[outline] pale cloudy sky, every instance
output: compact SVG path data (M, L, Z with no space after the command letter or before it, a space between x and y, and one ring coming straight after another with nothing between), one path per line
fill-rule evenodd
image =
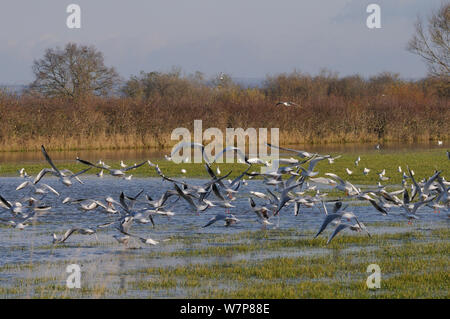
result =
M25 84L32 80L31 66L34 59L42 56L45 48L60 46L70 42L94 45L104 53L107 65L115 66L122 76L127 77L140 71L168 71L173 66L180 66L187 74L198 70L210 75L225 72L235 77L261 78L269 74L298 70L315 74L325 67L342 75L357 73L368 76L384 71L398 72L405 78L418 78L426 75L426 68L420 59L405 50L406 45L413 32L413 25L418 14L425 16L440 5L443 0L276 0L115 0L41 0L37 1L19 0L0 0L0 84ZM367 29L366 24L366 6L371 3L380 4L382 29ZM71 2L81 6L81 29L68 29L66 25L66 8Z

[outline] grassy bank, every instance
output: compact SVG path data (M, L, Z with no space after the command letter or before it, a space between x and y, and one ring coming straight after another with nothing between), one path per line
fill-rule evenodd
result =
M429 150L394 152L376 151L357 153L346 153L333 164L329 164L327 160L320 162L315 169L320 172L319 176L323 176L327 172L332 172L353 183L360 184L376 184L379 180L377 173L386 168L386 176L391 178L381 184L401 184L402 174L398 172L399 165L404 171L407 165L414 171L418 180L432 175L437 170L441 170L444 177L450 179L450 162L447 158L444 148L436 150ZM166 176L182 177L209 178L203 164L185 163L175 164L164 159L152 159L152 162L159 165ZM0 176L17 176L20 169L24 167L28 174L35 175L44 167L48 167L47 163L43 161L35 163L0 163ZM239 175L247 166L243 164L223 164L213 164L214 169L218 166L223 175L231 171L231 178ZM134 177L157 177L155 170L147 165L130 172ZM59 161L56 165L60 168L66 168L75 172L87 167L73 160L71 161ZM372 169L367 176L363 175L362 171L366 167ZM260 172L260 165L254 165L251 171ZM359 165L355 166L354 162L358 156L362 157ZM140 159L125 161L128 165L132 165ZM86 174L94 174L100 170L92 169ZM347 175L346 167L353 171L352 175ZM181 169L186 169L186 174L181 173ZM95 162L99 159L87 158Z

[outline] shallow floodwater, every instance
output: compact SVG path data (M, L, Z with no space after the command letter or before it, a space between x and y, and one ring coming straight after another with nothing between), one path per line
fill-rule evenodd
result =
M130 181L112 177L99 178L92 176L85 176L83 185L77 183L70 187L65 187L56 178L49 178L45 181L60 192L60 197L49 193L42 201L53 207L49 212L39 218L37 223L22 230L4 227L0 228L0 266L11 263L36 261L36 262L71 258L76 250L78 258L95 258L99 255L114 254L122 247L112 236L119 233L113 227L98 229L97 239L93 236L74 235L67 240L64 249L52 249L52 233L62 234L69 228L82 227L95 229L99 225L118 220L118 215L104 214L101 209L85 212L80 210L78 204L61 204L62 200L68 196L72 198L86 198L104 200L106 196L111 196L118 201L120 193L124 191L126 195L133 196L142 190L154 199L158 199L167 189L172 188L172 184L157 178L137 178ZM209 244L196 241L196 236L202 235L229 234L262 229L253 212L249 212L248 197L241 196L231 203L236 206L229 211L241 221L230 227L224 227L222 220L206 228L201 227L212 217L219 212L225 212L224 208L212 207L197 216L183 199L176 201L173 197L168 200L175 215L169 219L165 216L155 216L155 226L134 223L130 232L145 237L150 237L159 241L173 237L191 238L191 242L186 249L199 248ZM300 215L294 217L292 205L282 209L279 220L272 217L273 225L267 228L291 229L309 231L317 230L322 223L324 214L318 207L310 208L302 207ZM372 207L364 206L359 203L352 203L349 209L355 213L363 223L403 221L407 227L407 221L399 215L401 211L397 208L392 209L388 216L383 216ZM16 191L15 189L24 179L7 177L1 179L0 194L8 200L13 201L29 195L29 191L25 190ZM436 213L433 209L425 207L420 210L420 218L430 224L437 225L448 222L447 212ZM264 192L266 187L261 181L248 181L248 185L241 187L240 194L256 191ZM206 180L196 179L188 179L189 184L202 185ZM151 251L166 250L167 245L151 246ZM138 202L134 208L138 210L149 206ZM9 211L0 212L0 217L9 217ZM264 201L255 199L258 205L265 205ZM97 242L100 245L90 245ZM80 248L83 244L87 247Z

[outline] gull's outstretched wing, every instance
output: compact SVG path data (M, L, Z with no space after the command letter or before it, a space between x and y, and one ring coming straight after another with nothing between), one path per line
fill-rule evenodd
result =
M328 239L326 244L329 244L334 237L341 231L346 228L351 227L351 225L347 224L339 224L334 231L330 236Z
M44 145L41 145L41 150L45 158L52 168L54 169L55 173L56 174L60 177L62 176L61 172L57 169L53 162L46 151Z
M146 161L145 161L141 163L133 166L122 169L122 171L126 172L127 171L138 168L139 167L145 164L146 163L148 162Z
M329 223L330 223L334 220L342 217L341 214L332 213L327 215L326 216L319 230L314 237L315 238L317 237L325 230Z

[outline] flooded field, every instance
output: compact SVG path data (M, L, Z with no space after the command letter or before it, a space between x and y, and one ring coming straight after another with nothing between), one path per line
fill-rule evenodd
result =
M64 187L57 178L47 176L41 181L59 192L59 196L47 190L46 195L36 194L34 188L15 189L27 179L8 176L0 177L0 194L10 203L26 201L29 195L41 200L40 205L52 207L21 230L7 222L11 214L5 205L0 214L0 298L58 298L63 297L104 298L182 298L201 297L261 298L416 297L449 297L449 209L423 205L416 220L405 218L404 209L399 206L389 207L387 216L382 214L366 201L349 197L343 192L312 182L307 185L308 191L299 197L314 198L316 204L309 207L301 205L298 215L294 215L294 203L289 203L264 226L249 205L250 192L268 193L269 188L281 197L280 190L257 179L245 181L231 200L232 208L212 207L196 214L186 200L175 195L167 200L167 210L174 212L174 216L154 215L154 223L134 223L130 232L134 235L125 246L113 237L121 234L116 228L103 226L120 220L124 215L108 213L100 207L84 211L79 203L62 203L65 198L105 201L109 196L118 202L122 192L131 198L143 190L132 211L146 211L148 199L157 200L175 185L158 177L135 177L129 180L108 175L98 178L94 171L81 176L84 184L75 183L70 187ZM442 148L423 145L415 149L406 147L405 153L386 147L381 154L370 147L364 148L327 149L327 153L343 151L343 157L333 166L325 162L318 166L321 172L343 170L337 174L355 181L356 187L377 192L375 166L389 164L387 173L392 179L384 183L389 191L402 189L400 176L394 177L397 162L391 163L393 159L413 164L419 178L430 176L436 166L447 172L449 166L442 156ZM57 166L64 166L78 156L92 160L117 161L159 160L163 171L172 173L187 165L164 167L164 154L171 152L125 151L51 152ZM325 243L333 231L330 225L319 237L313 238L326 217L320 200L330 201L327 205L330 213L335 200L342 200L346 211L352 212L370 233L343 230L330 244ZM40 163L34 169L34 174L43 167L48 167L41 153L2 153L0 159L19 167L28 163ZM367 265L380 264L383 274L383 289L372 291L366 287ZM353 168L354 154L362 154L362 163L373 169L372 180L358 172L350 176L344 176L346 167ZM189 183L189 189L207 183L204 167L200 163L198 168L187 168L202 178L178 176L177 181ZM69 289L65 283L69 275L65 268L73 263L81 267L81 288ZM53 233L58 239L70 228L95 230L93 235L72 234L64 243L53 242ZM202 227L218 214L236 217L238 222L228 227L220 220L208 227ZM144 244L138 237L159 241L157 245ZM252 196L257 205L265 205L267 200ZM232 166L235 176L242 171L242 166ZM222 174L230 168L221 164ZM307 149L320 152L324 149L311 147Z
M218 212L225 212L223 208L214 207L196 216L184 201L177 201L171 209L176 214L169 219L165 216L156 216L155 226L134 224L133 233L159 241L160 245L148 246L134 239L126 248L112 237L119 232L110 228L98 229L96 236L73 235L63 244L52 245L52 233L63 234L68 228L81 227L96 229L98 225L117 220L118 216L105 214L98 210L85 212L73 205L62 204L61 200L67 196L78 198L103 198L110 196L117 198L123 189L130 197L142 190L154 198L159 198L168 185L159 178L139 178L128 181L111 177L98 178L84 177L85 184L61 190L60 197L49 195L43 201L52 206L51 211L39 218L37 222L21 231L3 226L0 230L0 284L3 297L77 296L81 293L85 297L188 297L194 294L204 295L196 290L206 278L198 278L199 284L194 290L171 287L167 289L138 289L139 284L154 280L141 274L149 269L163 267L190 267L196 264L207 265L261 262L281 258L306 258L326 256L332 262L337 255L345 256L349 250L357 253L377 250L377 240L361 233L357 235L341 234L342 238L358 238L362 243L351 244L337 240L333 249L324 244L325 237L314 240L313 235L321 225L324 215L319 208L304 208L298 216L294 216L292 206L286 208L281 215L278 225L272 225L263 230L249 209L248 198L237 198L231 211L240 221L232 226L226 227L220 221L207 228L201 228ZM400 216L400 209L392 209L388 216L383 216L369 206L354 202L351 209L368 228L373 236L395 236L408 234L403 241L400 236L396 240L397 244L409 243L416 237L423 242L433 242L434 238L430 235L433 230L448 229L449 223L448 212L438 212L426 206L420 214L421 219L411 224ZM66 268L70 264L82 265L84 292L66 289L65 282L67 277ZM9 191L21 183L21 178L2 178L0 193L11 201L26 195L26 191ZM265 186L257 181L249 181L245 191L264 191ZM58 189L58 181L52 178L47 181L50 186ZM190 183L200 185L205 180L191 179ZM364 275L363 269L356 277Z

